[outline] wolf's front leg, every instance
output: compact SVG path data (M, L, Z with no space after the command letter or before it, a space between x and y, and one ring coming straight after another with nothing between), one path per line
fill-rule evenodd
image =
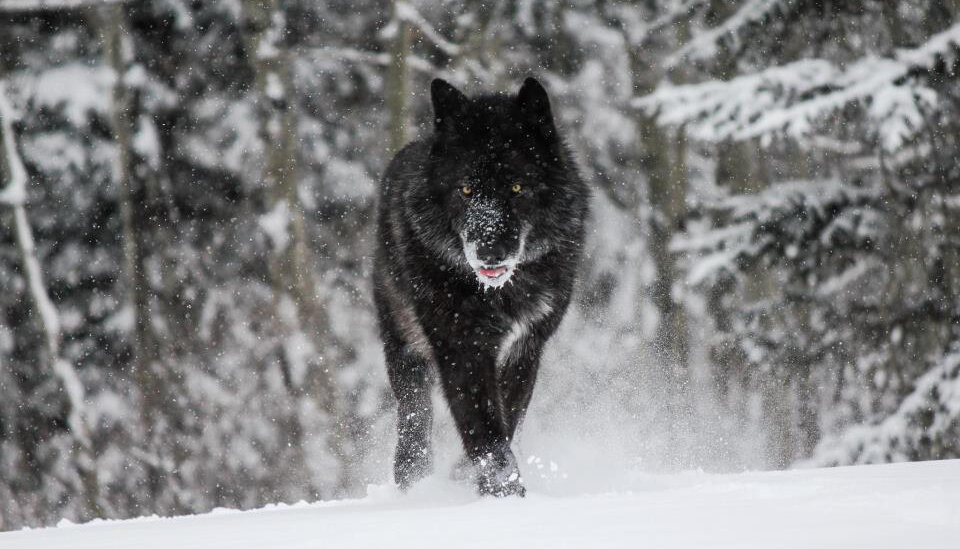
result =
M398 438L394 464L394 481L404 490L408 489L411 485L431 472L432 466L432 454L431 441L433 412L431 399L429 367L425 359L398 348L391 349L388 345L387 365L390 381L398 404L397 413L397 430Z
M501 401L506 433L511 441L515 438L516 432L525 415L531 399L541 357L543 344L532 339L528 341L523 341L518 344L517 352L510 354L505 362L500 368L500 374L498 380L498 390Z
M437 354L441 384L467 455L474 465L478 490L481 494L499 496L518 495L523 496L525 492L514 455L509 447L510 443L500 411L493 355L489 353L467 356L450 349L439 348Z

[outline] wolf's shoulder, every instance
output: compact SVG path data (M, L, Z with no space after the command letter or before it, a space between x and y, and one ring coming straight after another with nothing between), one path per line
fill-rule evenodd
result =
M432 138L413 141L402 148L392 159L384 173L383 182L384 186L407 183L413 181L418 181L424 178L426 171Z

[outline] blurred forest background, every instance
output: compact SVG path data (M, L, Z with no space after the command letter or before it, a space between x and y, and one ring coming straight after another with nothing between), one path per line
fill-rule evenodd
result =
M588 255L575 304L551 344L520 444L522 467L533 489L558 492L622 486L643 473L698 468L713 471L960 457L960 87L957 80L960 0L483 0L129 0L0 0L0 530L95 518L177 513L362 495L367 484L389 481L394 419L370 297L373 201L379 175L398 146L431 130L428 82L439 75L469 92L514 91L525 75L537 75L549 89L557 118L595 192Z

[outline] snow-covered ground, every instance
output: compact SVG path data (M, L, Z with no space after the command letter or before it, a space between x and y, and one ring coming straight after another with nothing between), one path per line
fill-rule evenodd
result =
M464 487L432 480L404 497L389 487L371 487L368 497L360 500L279 506L244 512L219 510L205 515L165 519L153 518L96 523L0 534L2 549L219 548L345 548L349 547L490 548L636 547L649 548L856 548L956 548L960 542L960 460L722 475L694 474L640 476L630 492L557 497L533 493L525 499L480 500Z

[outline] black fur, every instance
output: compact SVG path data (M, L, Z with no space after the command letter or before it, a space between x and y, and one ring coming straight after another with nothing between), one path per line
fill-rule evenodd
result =
M436 129L431 137L407 145L391 162L382 182L378 215L378 240L374 276L375 296L390 382L398 402L398 442L394 469L396 482L404 488L430 472L432 463L430 388L438 377L467 454L474 465L479 492L498 496L525 493L510 443L529 404L543 347L561 320L569 302L581 254L589 193L554 125L547 93L537 80L528 77L516 95L486 95L470 99L444 81L434 80L431 87ZM474 267L467 261L466 249L474 249Z

